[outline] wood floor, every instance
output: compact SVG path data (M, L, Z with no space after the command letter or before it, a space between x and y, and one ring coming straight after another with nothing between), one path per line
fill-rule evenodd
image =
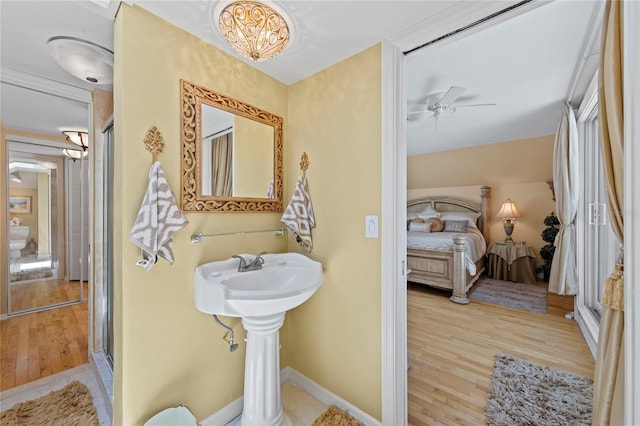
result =
M534 363L584 376L593 377L594 362L575 321L564 318L564 314L573 310L570 298L550 295L548 299L548 314L540 314L491 304L474 300L470 305L459 305L449 301L448 294L425 286L410 284L408 292L408 347L410 368L408 372L409 406L409 425L486 425L484 410L487 395L490 387L495 354L503 353L522 358Z
M11 312L16 312L38 308L78 300L80 299L80 281L74 281L67 282L63 280L43 280L24 283L11 283ZM84 281L84 291L82 296L85 300L88 296L88 283Z
M45 311L11 317L0 322L0 392L4 390L84 364L88 362L88 303L77 304Z

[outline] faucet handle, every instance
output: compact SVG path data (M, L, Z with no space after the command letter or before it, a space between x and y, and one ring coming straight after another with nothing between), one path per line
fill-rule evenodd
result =
M238 255L233 255L232 258L236 258L240 260L238 268L238 271L242 272L243 271L246 269L246 261L242 256Z
M252 263L257 264L259 263L261 266L264 262L264 258L263 260L262 256L268 253L265 251L263 252L258 253Z

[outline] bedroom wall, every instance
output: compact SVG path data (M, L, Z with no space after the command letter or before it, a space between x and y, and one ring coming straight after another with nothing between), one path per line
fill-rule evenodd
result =
M297 165L304 150L308 153L311 162L307 174L317 226L312 230L314 246L309 256L323 263L325 279L318 291L308 302L288 314L291 366L303 374L376 418L381 419L381 239L365 238L365 214L381 215L381 48L379 44L291 86L289 90L289 138L286 142L285 164ZM285 194L290 196L300 171L296 168L287 170ZM289 250L300 250L290 238Z
M115 211L119 213L114 225L115 325L114 425L141 425L157 411L183 403L201 421L243 395L245 333L238 318L221 318L234 329L240 348L231 354L222 339L225 333L213 322L212 317L196 310L193 299L193 274L196 266L205 262L227 258L236 253L282 252L287 250L287 239L269 234L233 235L206 239L199 245L190 243L190 235L198 230L206 234L253 229L273 229L280 226L281 213L187 213L189 224L174 235L173 247L175 262L172 267L162 258L149 272L135 265L141 251L128 241L128 235L136 217L147 186L147 175L153 159L142 143L147 130L155 124L164 137L165 149L158 157L174 194L179 198L181 183L181 110L179 80L183 79L255 105L281 116L287 121L287 87L268 76L140 8L122 3L115 21L114 34L115 67L114 72L115 166L114 187ZM282 367L288 366L287 318L281 343Z
M545 227L542 220L556 208L547 181L552 179L552 167L554 135L518 140L408 157L407 200L429 195L458 195L476 202L479 201L480 185L491 185L490 214L490 227L489 242L503 241L506 236L500 219L495 217L501 206L508 198L515 202L518 209L523 218L518 220L512 236L515 241L526 241L536 252L538 266L544 262L539 255L540 248L546 244L541 238L540 234Z

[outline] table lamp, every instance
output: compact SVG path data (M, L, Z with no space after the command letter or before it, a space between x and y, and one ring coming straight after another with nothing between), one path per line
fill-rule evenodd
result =
M515 219L521 217L516 208L515 204L508 199L502 206L498 214L497 213L497 218L501 218L507 238L505 240L505 244L513 244L513 240L511 237L515 224Z

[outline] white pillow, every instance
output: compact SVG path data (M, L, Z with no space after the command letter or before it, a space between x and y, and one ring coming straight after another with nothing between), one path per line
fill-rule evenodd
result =
M409 226L409 231L430 233L432 224L430 223L420 223L414 222L412 221Z
M423 211L418 214L418 217L422 219L427 219L441 216L441 213L437 211L432 207L431 206L427 206Z
M440 218L444 221L448 220L451 221L456 221L467 220L469 226L477 229L477 221L480 216L480 213L470 212L442 212Z

